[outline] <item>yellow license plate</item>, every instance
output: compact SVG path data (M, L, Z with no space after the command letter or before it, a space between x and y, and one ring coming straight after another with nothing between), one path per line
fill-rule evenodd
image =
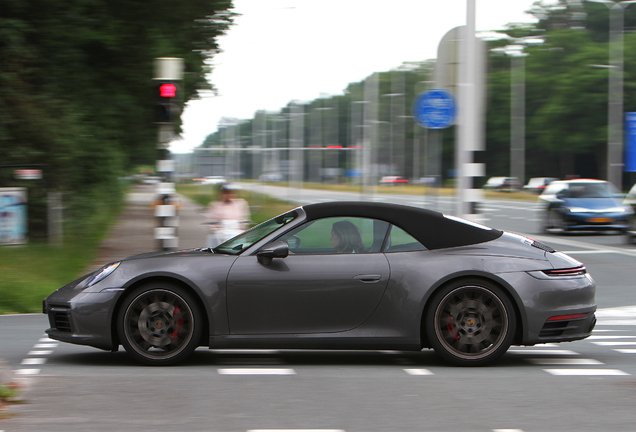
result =
M592 223L606 223L613 222L613 218L605 217L597 217L593 218L589 218L588 221Z

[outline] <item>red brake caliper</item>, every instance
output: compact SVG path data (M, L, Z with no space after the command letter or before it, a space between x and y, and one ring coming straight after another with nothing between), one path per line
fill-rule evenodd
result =
M175 328L171 336L175 340L181 333L184 321L181 315L180 308L176 306L173 312L173 317L177 319L176 320Z
M451 315L450 314L447 320L447 329L451 335L455 340L459 340L458 332L455 325L455 320L453 316Z

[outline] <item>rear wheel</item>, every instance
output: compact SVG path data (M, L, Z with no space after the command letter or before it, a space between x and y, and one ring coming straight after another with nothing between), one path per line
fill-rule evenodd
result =
M467 279L450 284L436 294L427 311L426 324L426 331L428 339L437 354L450 363L462 366L480 366L490 363L504 354L512 343L516 326L516 318L511 302L500 288L486 281Z
M119 310L117 327L119 338L127 353L139 362L150 365L169 365L178 363L188 357L196 348L200 340L202 329L202 323L201 314L196 303L189 293L176 285L165 283L152 283L135 289L126 299Z

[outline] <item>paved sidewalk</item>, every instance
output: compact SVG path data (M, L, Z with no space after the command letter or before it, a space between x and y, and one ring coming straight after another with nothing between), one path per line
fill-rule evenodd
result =
M156 197L154 185L135 185L127 196L125 209L119 216L117 221L111 229L109 235L102 243L95 259L87 271L95 270L106 264L131 255L159 250L159 243L154 237L154 228L158 226L158 220L155 216L152 207L152 202ZM200 213L200 205L182 196L182 209L178 212L179 220L177 231L179 239L178 249L205 247L208 230L206 225L202 225L206 218Z

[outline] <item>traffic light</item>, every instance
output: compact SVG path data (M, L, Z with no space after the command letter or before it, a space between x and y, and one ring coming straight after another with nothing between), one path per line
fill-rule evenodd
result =
M180 99L181 99L179 83L175 81L157 80L154 84L153 89L155 96L155 123L173 123L179 118L180 112Z

